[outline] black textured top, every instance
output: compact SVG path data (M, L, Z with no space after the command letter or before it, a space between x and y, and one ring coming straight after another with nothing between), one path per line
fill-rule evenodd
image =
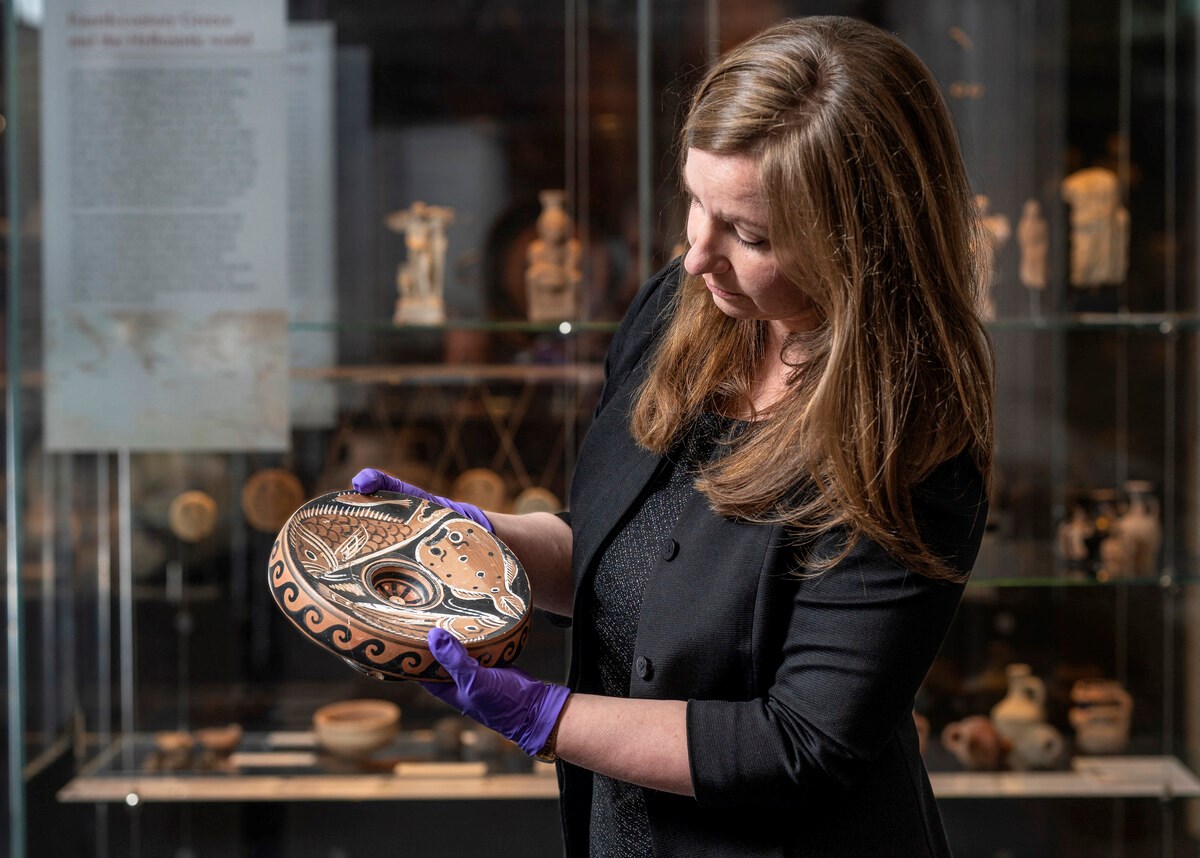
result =
M727 448L723 441L738 424L730 419L707 413L686 434L623 527L615 535L599 562L588 594L589 618L597 656L593 674L606 696L628 697L634 650L644 592L654 558L675 527L688 498L695 492L694 482L698 465L720 456ZM590 858L650 858L652 848L643 788L598 774L594 775L590 828Z

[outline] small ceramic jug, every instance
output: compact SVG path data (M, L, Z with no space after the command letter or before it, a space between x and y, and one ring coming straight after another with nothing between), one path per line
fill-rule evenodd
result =
M975 715L947 725L942 731L941 740L944 747L951 752L962 765L969 769L982 771L999 769L1003 767L1010 744L996 730L989 718L981 715Z
M1073 705L1068 714L1070 722L1076 733L1075 743L1079 750L1087 754L1115 754L1123 752L1128 745L1132 708L1132 698L1118 681L1104 679L1083 679L1073 684L1070 697Z
M1064 740L1058 730L1046 723L1037 723L1029 726L1022 731L1014 742L1009 758L1012 767L1019 770L1052 768L1058 761L1064 749Z
M1030 665L1017 663L1007 666L1008 693L991 711L992 720L998 732L1014 743L1020 734L1032 726L1045 721L1045 688L1041 680L1032 675Z

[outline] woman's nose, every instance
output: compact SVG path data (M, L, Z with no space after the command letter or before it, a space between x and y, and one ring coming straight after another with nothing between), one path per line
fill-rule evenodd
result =
M689 230L689 236L690 246L684 258L684 268L689 274L696 275L707 273L719 274L727 270L729 265L727 258L720 252L710 231L700 226Z

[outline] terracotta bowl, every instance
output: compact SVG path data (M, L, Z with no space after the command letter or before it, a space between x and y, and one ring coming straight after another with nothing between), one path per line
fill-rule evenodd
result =
M373 699L355 699L329 704L318 709L313 715L313 729L319 745L330 753L347 758L360 758L388 744L398 732L401 713L399 707L388 701Z
M222 726L201 728L194 731L193 735L197 743L207 750L222 756L232 753L241 742L244 732L242 726L234 723Z
M269 563L269 581L275 602L305 636L374 678L450 682L450 678L428 651L427 635L435 626L451 633L485 666L504 666L514 661L526 643L532 599L527 577L513 552L479 524L439 505L403 494L380 492L371 495L343 492L323 495L303 505L286 522L275 541Z

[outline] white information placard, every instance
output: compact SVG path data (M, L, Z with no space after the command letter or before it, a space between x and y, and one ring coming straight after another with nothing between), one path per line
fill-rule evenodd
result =
M286 10L284 0L61 0L48 5L42 38L43 190L46 448L50 449L285 449L288 445L287 238L286 152Z

